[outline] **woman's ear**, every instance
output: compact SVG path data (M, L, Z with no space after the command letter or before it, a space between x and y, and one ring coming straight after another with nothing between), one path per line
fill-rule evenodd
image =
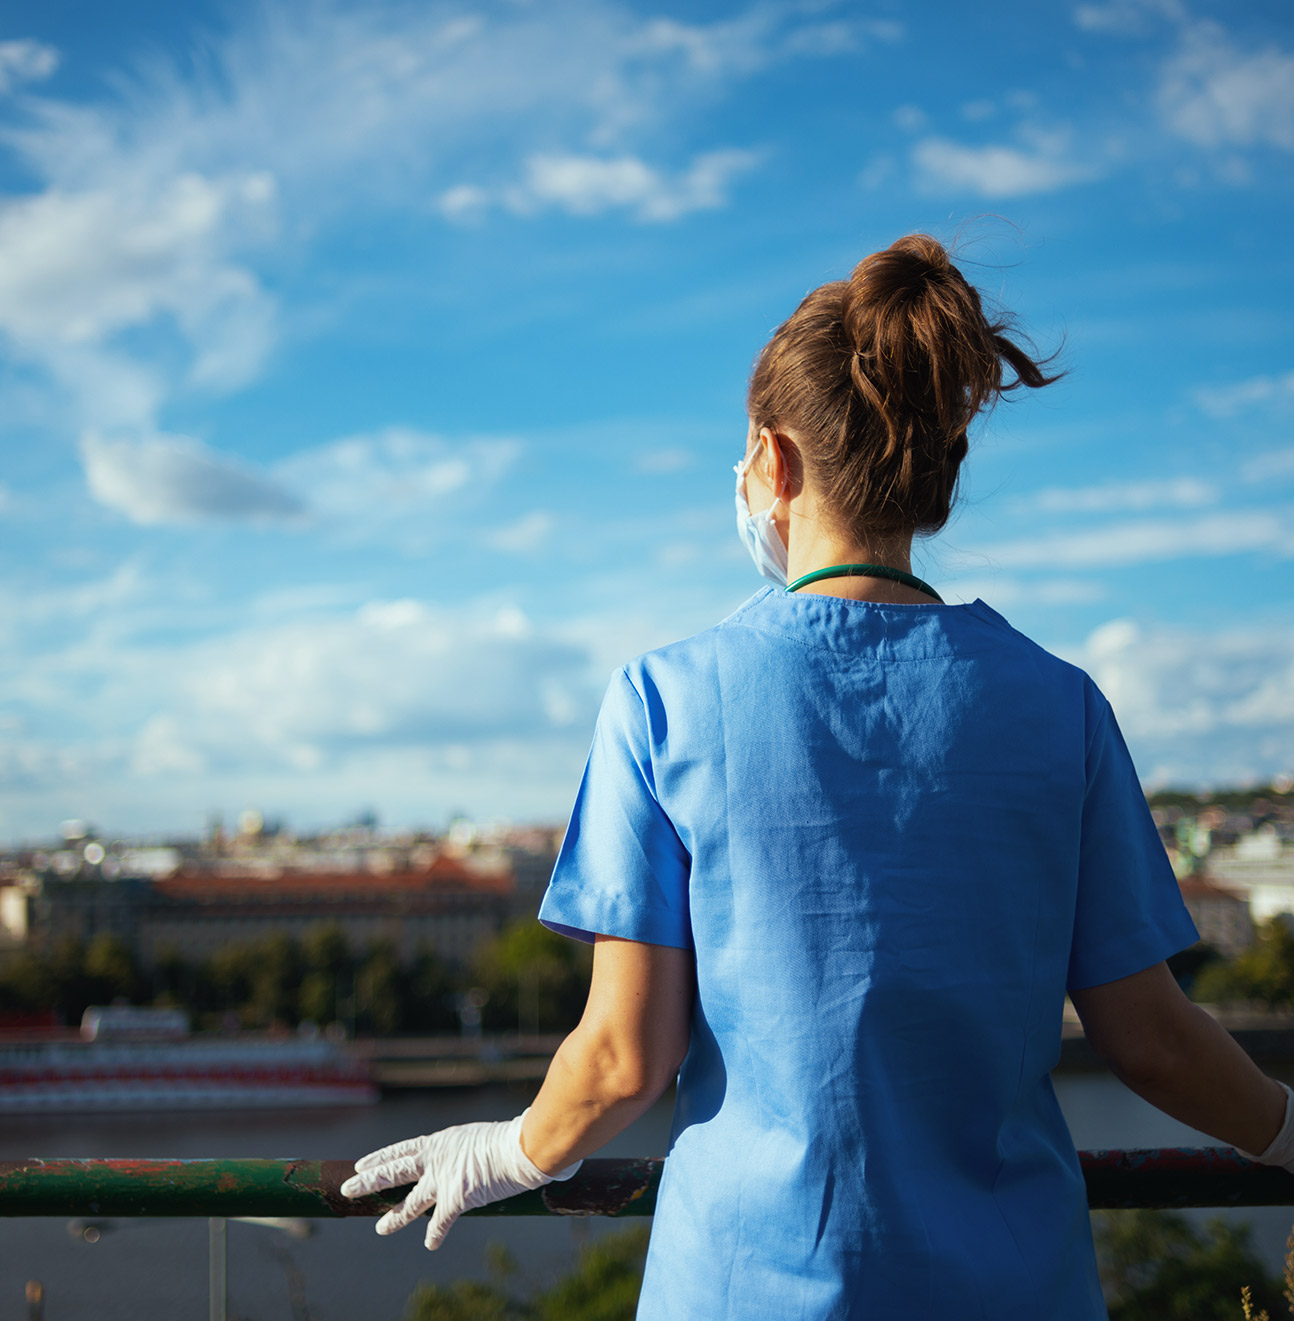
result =
M784 502L796 492L792 489L794 481L798 476L798 464L799 456L793 441L767 427L760 429L759 438L763 450L761 475L775 496L775 500Z

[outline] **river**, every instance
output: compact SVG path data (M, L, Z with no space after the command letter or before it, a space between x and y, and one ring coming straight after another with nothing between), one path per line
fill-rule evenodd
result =
M312 1321L398 1321L416 1283L487 1276L487 1246L504 1243L520 1265L516 1286L546 1282L570 1268L581 1242L630 1222L526 1218L461 1220L439 1253L426 1253L417 1228L379 1240L369 1220L315 1221L312 1237L296 1241L278 1229L235 1223L228 1226L229 1315L245 1321L291 1321L289 1273L300 1271ZM276 1113L75 1116L7 1119L0 1135L0 1160L31 1156L162 1157L354 1157L391 1141L471 1119L509 1119L529 1102L535 1087L517 1086L396 1096L368 1109ZM24 1284L35 1277L45 1285L46 1321L204 1321L207 1315L208 1228L206 1220L118 1220L94 1244L72 1235L62 1219L0 1220L0 1318L22 1316ZM1152 1109L1106 1073L1075 1073L1056 1077L1056 1089L1078 1148L1207 1145L1208 1140ZM671 1104L664 1100L604 1151L608 1156L649 1155L665 1151ZM1224 1213L1254 1223L1257 1247L1273 1267L1279 1264L1294 1211L1263 1209Z

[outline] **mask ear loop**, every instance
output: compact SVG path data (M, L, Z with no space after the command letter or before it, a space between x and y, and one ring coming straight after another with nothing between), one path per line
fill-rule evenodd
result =
M746 475L759 453L759 448L757 445L740 463L734 466L734 470L744 485ZM784 478L782 493L777 494L773 502L765 512L765 516L771 523L773 512L783 501L783 495L786 485L786 481Z

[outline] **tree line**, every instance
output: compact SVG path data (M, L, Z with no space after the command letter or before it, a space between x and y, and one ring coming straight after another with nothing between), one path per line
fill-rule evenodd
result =
M1288 1256L1283 1280L1271 1276L1253 1247L1250 1227L1215 1218L1198 1226L1176 1212L1152 1210L1098 1212L1093 1216L1098 1265L1111 1321L1274 1321L1294 1315L1294 1264ZM516 1289L516 1266L504 1249L491 1246L489 1281L462 1280L446 1285L421 1284L410 1298L402 1321L633 1321L649 1235L643 1225L586 1244L574 1269L551 1286L526 1292Z
M204 959L186 959L176 951L162 952L151 968L144 970L127 940L102 932L86 943L69 938L18 953L0 972L0 1012L37 1013L52 1011L61 1022L75 1026L88 1006L118 1003L184 1008L196 1030L239 1027L258 1030L338 1023L361 1035L453 1033L469 1020L488 1032L567 1032L577 1023L587 994L590 960L588 949L527 919L505 929L462 964L452 964L425 948L409 963L402 963L391 943L377 942L360 952L351 951L339 926L322 924L299 939L282 933L225 946Z
M1188 969L1190 994L1197 1002L1222 1004L1233 1003L1255 1004L1273 1010L1294 1009L1294 923L1288 915L1273 917L1258 928L1255 944L1227 960L1205 946L1184 953L1193 957L1195 967Z

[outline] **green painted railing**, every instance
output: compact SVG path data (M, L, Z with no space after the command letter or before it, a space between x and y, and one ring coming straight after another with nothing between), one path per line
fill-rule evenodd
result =
M340 1196L340 1184L354 1172L349 1161L237 1159L171 1160L32 1159L0 1162L0 1216L117 1217L311 1217L376 1216L401 1199L398 1190L354 1201ZM1294 1175L1249 1162L1228 1148L1093 1151L1079 1153L1091 1208L1271 1206L1294 1206ZM468 1213L476 1215L644 1216L653 1214L663 1159L588 1159L575 1178Z

